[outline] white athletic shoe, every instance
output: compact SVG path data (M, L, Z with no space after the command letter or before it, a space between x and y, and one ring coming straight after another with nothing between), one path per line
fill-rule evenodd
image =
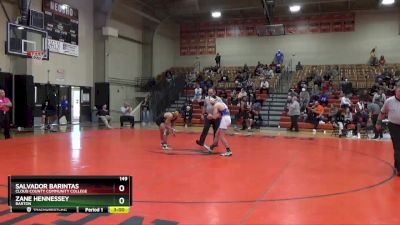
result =
M313 129L313 134L316 134L317 130L315 129Z
M171 150L172 148L166 144L164 144L163 146L162 144L162 149L165 150Z
M202 146L210 153L214 152L213 151L209 146L205 145Z
M222 152L221 156L228 157L232 156L232 151L227 152L223 153Z

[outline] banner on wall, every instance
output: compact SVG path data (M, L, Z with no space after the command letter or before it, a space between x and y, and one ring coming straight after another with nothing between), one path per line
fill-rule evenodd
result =
M339 13L337 14L332 14L313 16L303 16L283 18L275 18L276 25L266 27L264 18L254 19L240 19L212 22L191 23L183 24L181 26L181 55L212 55L216 54L216 38L225 38L247 36L253 36L257 35L261 36L280 35L292 35L310 33L348 32L352 32L355 31L355 13Z
M76 56L76 57L79 56L79 46L55 40L49 39L48 40L48 45L49 51L67 55Z

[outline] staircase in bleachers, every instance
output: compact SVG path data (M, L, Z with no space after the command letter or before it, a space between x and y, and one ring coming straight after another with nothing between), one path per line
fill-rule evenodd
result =
M261 113L263 120L263 126L270 127L278 127L281 119L282 111L284 110L287 100L287 93L270 93L266 101L264 102Z

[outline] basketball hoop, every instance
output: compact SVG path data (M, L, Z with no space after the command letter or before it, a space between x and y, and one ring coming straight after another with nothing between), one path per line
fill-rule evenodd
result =
M27 54L28 58L29 57L36 62L41 62L43 59L45 55L45 51L28 51Z

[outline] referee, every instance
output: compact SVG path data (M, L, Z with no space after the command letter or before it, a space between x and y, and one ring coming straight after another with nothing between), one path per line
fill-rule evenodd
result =
M382 121L387 115L389 122L388 126L393 145L394 149L394 165L396 172L397 176L400 176L400 83L397 84L395 91L395 95L387 99L384 104L379 115L376 127L377 131L382 129Z
M4 129L4 133L5 139L9 139L11 138L10 133L10 121L9 112L12 105L11 100L6 97L5 96L5 92L3 88L0 88L0 129L2 128Z
M214 88L209 88L208 91L208 95L205 99L204 101L204 105L202 109L202 113L201 118L204 122L204 125L202 133L200 137L200 140L196 140L196 143L204 148L204 144L209 130L211 126L213 126L214 134L214 138L219 126L220 122L220 118L216 119L211 119L211 120L207 118L207 115L212 115L213 113L213 106L210 102L210 97L216 98L216 102L223 102L222 99L216 96L215 97L216 93Z

